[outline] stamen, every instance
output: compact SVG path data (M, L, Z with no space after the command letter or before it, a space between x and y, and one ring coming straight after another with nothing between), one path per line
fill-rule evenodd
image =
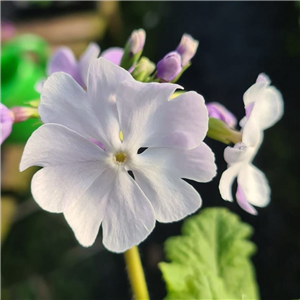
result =
M126 160L126 154L122 152L120 152L116 154L115 155L116 162L120 163L124 163Z

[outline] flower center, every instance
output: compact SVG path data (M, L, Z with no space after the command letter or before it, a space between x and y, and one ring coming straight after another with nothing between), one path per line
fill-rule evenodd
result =
M126 154L122 152L118 152L120 153L115 154L115 159L117 163L124 163L126 160Z

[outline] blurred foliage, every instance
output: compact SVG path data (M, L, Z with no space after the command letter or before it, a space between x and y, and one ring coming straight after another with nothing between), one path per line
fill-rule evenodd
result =
M184 223L182 229L182 236L174 237L169 238L165 243L165 250L167 259L171 261L170 263L160 263L160 268L167 285L167 289L168 293L166 299L259 299L253 266L249 258L255 252L256 248L254 244L248 240L253 231L252 227L245 223L241 222L238 216L223 208L207 208L197 215L187 219Z
M2 103L9 107L18 106L24 106L28 101L36 99L40 97L39 93L35 89L35 84L45 76L46 62L48 58L49 51L48 44L41 38L37 36L28 34L15 37L1 46L1 99ZM34 130L41 124L36 120L27 120L27 121L14 125L12 133L7 141L10 142L26 142L26 141Z

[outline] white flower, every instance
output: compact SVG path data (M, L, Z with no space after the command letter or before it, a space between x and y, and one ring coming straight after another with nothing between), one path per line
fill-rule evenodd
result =
M100 57L92 62L88 73L87 91L83 90L72 77L64 73L55 73L46 82L43 89L39 111L42 120L45 124L33 133L25 148L20 167L21 171L33 165L44 167L34 175L32 182L32 193L38 204L45 210L58 213L63 212L67 221L72 228L78 241L84 246L92 246L102 223L104 246L114 252L122 252L144 240L154 228L156 219L160 222L173 222L181 219L197 210L201 205L201 199L198 193L181 178L185 178L203 182L210 181L215 175L214 155L208 146L202 142L206 134L208 125L208 115L202 96L194 92L188 92L170 101L170 97L179 86L171 84L145 83L136 82L128 72ZM139 155L138 149L149 148ZM133 171L134 179L127 173ZM123 135L122 141L120 137L121 130Z
M246 115L240 122L242 129L242 142L237 144L233 147L227 147L224 152L224 158L228 164L228 168L222 175L219 187L221 195L224 200L232 201L232 194L231 190L233 181L237 177L238 186L236 196L238 204L246 211L252 214L258 214L252 204L259 207L265 207L270 201L270 187L264 173L255 167L252 162L263 140L263 130L272 126L283 116L283 100L280 92L275 87L271 86L269 78L265 74L260 74L257 79L256 83L249 88L244 95L244 100Z

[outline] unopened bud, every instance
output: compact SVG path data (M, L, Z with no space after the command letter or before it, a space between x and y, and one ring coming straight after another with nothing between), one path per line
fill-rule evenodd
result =
M220 120L215 118L210 117L209 120L209 128L207 134L208 137L217 140L226 144L230 144L231 143L235 144L241 142L242 142L242 136L241 132L236 131L230 128L227 124Z
M140 30L134 30L132 33L128 42L130 49L130 51L132 55L136 54L142 50L144 46L146 37L146 34L144 30L142 29L138 29Z
M224 122L231 127L235 127L237 123L237 121L234 115L225 107L219 103L215 102L211 102L206 105L208 110L208 113L209 117L215 118L220 120Z
M11 39L15 34L16 30L14 25L11 22L7 21L1 21L1 42Z
M155 64L145 57L142 57L139 61L134 70L132 73L133 76L136 80L144 82L149 76L155 69Z
M197 40L193 39L192 35L184 34L181 39L180 43L177 48L176 51L181 55L182 65L183 66L187 65L194 56L197 50L199 43Z
M25 121L29 119L30 118L39 118L39 114L38 113L37 108L29 107L13 107L11 110L14 116L14 123L17 123Z
M124 53L121 60L120 66L126 69L127 70L135 64L139 59L142 53L143 49L145 43L146 35L145 31L143 29L139 29L133 31L129 39L126 44L124 49Z
M182 69L181 64L181 58L179 54L175 51L168 53L163 59L158 62L157 67L157 77L162 80L168 82L169 82L176 78L179 73L180 73Z

